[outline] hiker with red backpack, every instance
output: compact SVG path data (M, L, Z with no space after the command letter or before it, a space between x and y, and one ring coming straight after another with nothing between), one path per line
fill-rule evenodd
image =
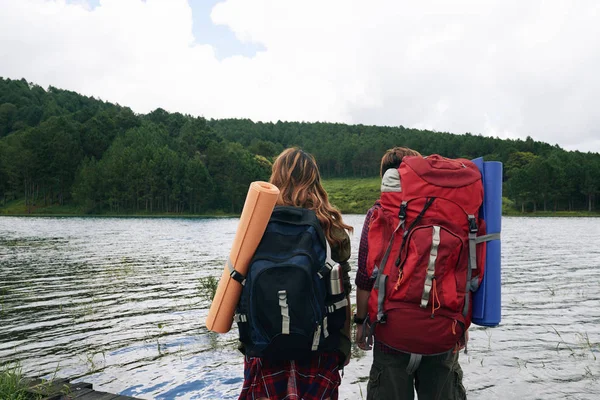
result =
M264 234L252 259L246 276L238 278L243 287L235 318L239 329L241 350L244 354L244 381L239 400L294 399L317 400L338 398L338 388L341 382L340 371L350 360L350 295L351 287L349 274L350 240L348 234L352 227L344 223L340 212L329 203L328 196L321 184L318 167L313 156L297 148L283 150L273 164L270 182L279 188L280 194Z
M421 157L419 153L405 148L395 148L387 151L381 162L381 197L367 214L361 237L356 284L357 288L356 341L360 348L366 350L373 348L373 361L366 394L368 399L413 399L415 388L419 399L466 399L466 393L462 381L462 371L458 362L459 349L466 345L467 331L471 322L471 293L482 283L485 254L485 222L478 217L483 198L483 189L480 172L472 162L462 159L453 160L436 155Z

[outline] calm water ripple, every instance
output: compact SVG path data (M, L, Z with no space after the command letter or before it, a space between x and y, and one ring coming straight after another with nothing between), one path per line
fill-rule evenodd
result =
M236 329L225 335L217 335L207 331L203 325L209 305L207 290L201 285L201 279L210 276L219 278L237 227L238 219L72 218L32 218L0 217L0 362L19 362L27 375L76 377L93 383L98 389L150 399L236 399L242 382L242 359L236 348ZM470 399L600 399L600 220L584 218L503 218L503 320L500 327L492 329L472 327L468 354L460 355ZM372 356L355 348L354 361L346 368L340 398L355 399L364 396ZM357 250L363 215L351 215L344 217L358 232L353 237L353 251ZM357 256L355 251L351 260L355 269Z

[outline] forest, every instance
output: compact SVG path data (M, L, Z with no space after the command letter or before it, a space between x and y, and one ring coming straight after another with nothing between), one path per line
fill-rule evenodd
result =
M0 78L0 213L12 204L22 204L24 214L51 205L70 207L81 214L235 214L241 211L249 183L255 180L267 180L274 157L285 148L297 145L315 156L324 179L371 178L378 176L380 159L385 150L394 146L408 146L424 154L440 154L447 157L472 159L482 155L486 161L497 160L504 163L504 195L517 212L555 211L596 211L598 207L597 195L600 190L600 154L564 150L559 146L533 140L503 139L468 133L458 134L413 129L400 126L373 126L332 123L281 122L256 122L246 119L208 119L157 109L147 114L135 114L130 108L49 86L48 90L27 81Z

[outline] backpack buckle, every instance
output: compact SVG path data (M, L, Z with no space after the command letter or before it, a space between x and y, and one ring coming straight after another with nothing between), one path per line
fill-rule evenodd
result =
M398 216L401 220L405 220L406 218L407 202L403 201L401 205Z
M248 322L247 317L245 314L235 314L234 317L234 322L239 323L244 323Z
M469 215L469 232L472 233L476 233L478 232L478 228L476 220L474 216L473 215Z
M317 273L317 274L321 280L322 279L331 272L334 267L333 265L329 264L330 263L326 261L324 265Z
M238 270L233 269L230 274L231 278L238 282L243 286L245 285L246 281L246 277L237 271Z
M230 275L234 280L238 282L243 286L244 286L246 281L246 277L235 269L233 264L230 258L228 258L227 262L227 266L230 272Z

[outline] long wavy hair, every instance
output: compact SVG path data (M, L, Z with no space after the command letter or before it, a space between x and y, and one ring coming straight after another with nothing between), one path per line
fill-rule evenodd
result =
M277 204L281 205L301 207L313 210L319 220L328 241L333 245L340 245L342 238L333 236L332 231L334 227L352 232L353 228L343 222L340 211L330 204L327 193L322 186L318 167L312 155L298 148L288 148L279 155L272 166L272 172L269 182L278 187L280 192Z

